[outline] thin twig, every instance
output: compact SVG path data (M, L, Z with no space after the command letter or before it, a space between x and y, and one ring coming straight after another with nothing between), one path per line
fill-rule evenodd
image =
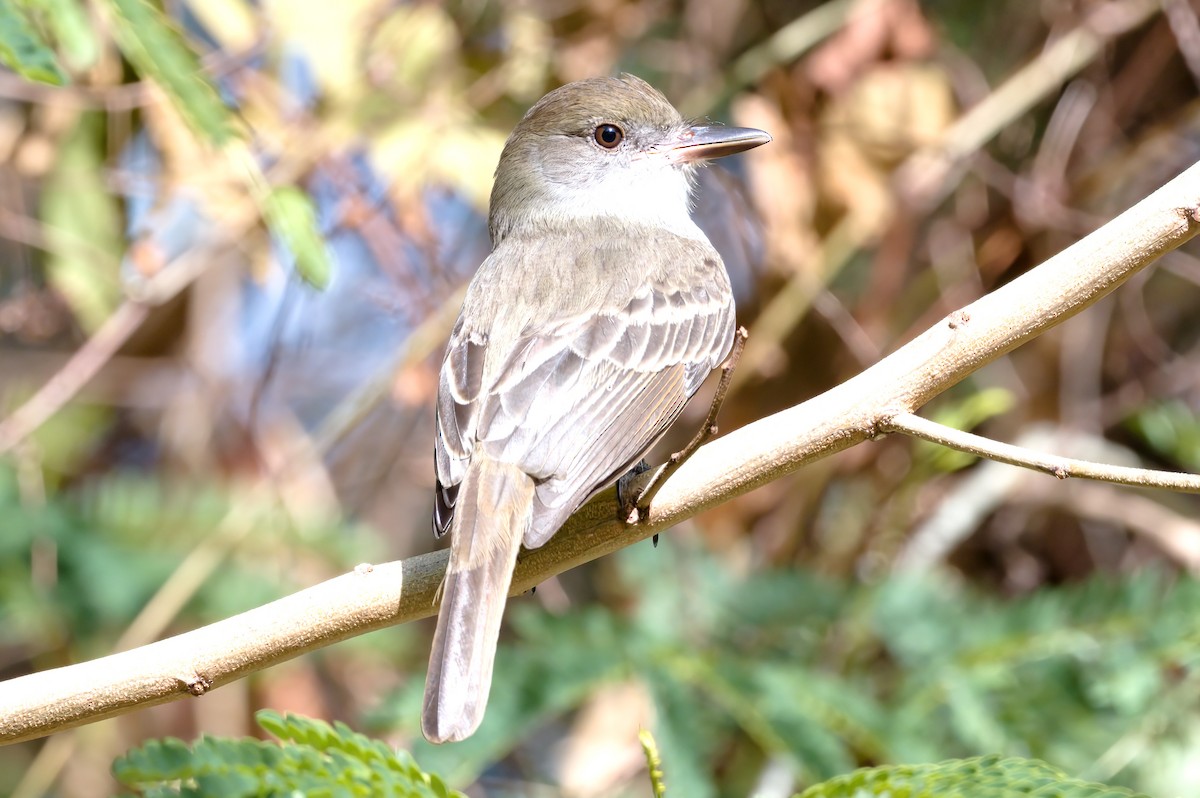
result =
M1200 475L1129 467L1098 463L1072 458L1042 453L951 428L910 413L899 413L885 420L879 425L880 431L904 433L934 443L989 459L1046 473L1059 479L1082 478L1118 484L1200 494Z

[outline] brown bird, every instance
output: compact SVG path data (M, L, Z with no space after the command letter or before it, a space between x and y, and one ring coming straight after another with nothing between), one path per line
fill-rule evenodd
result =
M726 267L689 214L693 172L699 162L764 145L771 137L760 130L689 124L656 89L634 76L577 81L550 92L531 108L506 142L496 173L489 218L493 249L472 280L442 363L437 409L435 534L451 534L450 555L427 677L422 719L423 734L432 742L462 740L479 726L487 703L500 622L519 548L542 546L587 499L625 474L661 437L705 379L730 351L735 331L734 303Z

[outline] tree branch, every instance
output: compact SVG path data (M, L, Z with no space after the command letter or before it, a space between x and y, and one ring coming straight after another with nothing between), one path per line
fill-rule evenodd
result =
M1200 494L1200 475L1129 467L1099 463L1042 453L951 428L910 413L901 413L879 423L880 431L904 433L934 443L989 459L1046 473L1060 479L1075 477L1126 485L1156 488Z
M543 548L521 553L512 590L520 594L553 575L629 545L821 458L873 437L891 419L914 410L976 370L1097 301L1156 258L1187 241L1200 229L1200 165L1196 165L1108 224L1030 272L956 312L862 374L813 399L742 428L702 448L662 486L644 524L628 528L619 522L615 490L608 490L582 508ZM14 679L0 685L0 742L17 742L190 694L197 695L262 668L355 635L432 614L447 555L441 552L383 565L368 566L254 610L189 633L101 659Z

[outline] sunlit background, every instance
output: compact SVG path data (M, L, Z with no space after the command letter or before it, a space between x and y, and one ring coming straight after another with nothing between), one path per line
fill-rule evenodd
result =
M132 56L110 2L28 2L70 85L59 89L0 71L0 675L6 678L106 655L231 616L353 568L432 550L432 408L442 347L468 279L488 250L486 211L493 170L508 131L545 91L570 80L629 71L651 81L688 116L766 129L775 142L704 171L694 213L728 263L750 341L721 420L726 431L788 407L847 379L943 317L1077 240L1200 158L1200 3L1177 0L1050 0L1004 4L963 0L728 0L452 2L165 0L243 137L220 151ZM1191 497L1049 478L892 436L814 464L622 553L568 573L510 604L486 722L468 743L435 749L421 741L417 719L432 624L410 624L344 642L212 692L0 751L0 795L89 797L115 793L111 760L151 737L259 734L252 713L263 706L338 721L412 751L420 764L479 796L649 796L638 728L655 731L672 796L781 796L859 766L997 753L1043 758L1069 774L1165 796L1191 794L1200 778L1199 504ZM1145 467L1200 471L1200 261L1185 247L1077 318L981 371L922 411L941 422L1042 451ZM329 257L326 276L267 224L269 186L297 186L310 196ZM707 405L698 400L663 449L691 436Z

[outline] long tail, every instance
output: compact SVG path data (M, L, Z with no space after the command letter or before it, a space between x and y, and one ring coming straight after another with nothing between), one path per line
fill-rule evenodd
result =
M470 466L460 486L451 531L451 553L432 648L423 704L422 729L426 739L436 743L462 740L474 732L482 720L489 693L500 624L520 543L531 517L534 489L534 480L518 468L478 456Z

